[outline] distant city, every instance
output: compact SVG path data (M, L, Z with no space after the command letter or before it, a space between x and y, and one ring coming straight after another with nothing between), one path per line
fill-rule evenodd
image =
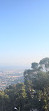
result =
M6 70L8 69L3 69L1 70L0 71L0 90L3 90L10 85L11 85L24 82L23 71L24 70L18 70L12 69L14 70L10 69Z

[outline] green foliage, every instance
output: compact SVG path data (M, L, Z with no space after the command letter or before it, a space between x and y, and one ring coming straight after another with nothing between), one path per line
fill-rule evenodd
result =
M42 90L48 86L49 88L49 74L44 72L38 72L36 77L33 81L34 87L36 89L41 89Z
M24 73L24 82L26 86L26 90L29 101L31 97L31 101L33 101L31 103L33 107L39 109L39 111L49 111L49 92L48 94L49 90L49 73L47 69L48 67L49 69L49 58L45 58L41 60L38 65L40 66L36 67L37 64L36 63L32 63L33 67L32 65L33 70L29 69L31 70L26 70ZM43 69L42 63L43 64L45 65L46 72L40 70ZM34 93L33 91L34 89Z
M33 70L38 69L38 63L35 62L31 64L31 68L35 69Z
M49 58L42 58L44 59L40 60L39 64L49 64Z
M29 69L24 71L24 83L19 83L12 86L13 85L11 85L4 90L5 91L0 91L0 110L3 111L3 110L6 111L13 111L13 108L16 106L17 107L19 111L30 111L30 109L35 108L39 110L40 111L49 111L49 73L47 70L46 72L42 71L41 72L42 67L42 64L45 64L45 67L48 68L49 68L49 58L45 58L41 60L39 64L37 63L32 63L32 68L34 69ZM41 66L37 66L40 64Z
M21 111L24 107L25 100L27 95L26 96L25 85L21 83L22 84L18 84L11 86L9 86L9 87L5 89L5 95L6 93L9 97L9 108L10 110L8 111L13 110L14 106L18 107L19 109L19 106Z
M9 96L2 91L0 91L0 109L1 111L5 110L6 111L7 109L7 107L9 103Z

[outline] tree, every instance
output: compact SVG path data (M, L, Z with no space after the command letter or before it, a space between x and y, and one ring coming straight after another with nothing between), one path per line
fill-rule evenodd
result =
M44 67L47 72L49 71L49 58L42 58L44 59L40 60L39 65L40 63L40 66Z
M44 59L40 60L39 64L49 64L49 58L48 57L46 58L42 58Z
M31 68L35 69L33 70L38 69L38 63L35 62L31 64Z

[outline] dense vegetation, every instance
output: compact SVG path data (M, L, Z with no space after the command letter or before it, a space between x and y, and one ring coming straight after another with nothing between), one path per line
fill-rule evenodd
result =
M39 63L35 63L35 62L31 64L31 69L25 70L24 73L24 83L20 83L12 86L7 87L4 91L0 91L0 111L14 111L14 107L16 106L18 110L19 111L29 111L33 108L38 110L41 111L49 111L49 58L46 58L42 59Z

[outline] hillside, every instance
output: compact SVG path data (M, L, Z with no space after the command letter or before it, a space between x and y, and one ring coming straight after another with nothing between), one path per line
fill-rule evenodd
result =
M15 111L13 110L20 111L35 111L36 108L36 111L49 111L49 58L45 58L43 59L38 63L35 63L35 62L31 64L31 69L25 70L24 73L24 83L20 83L12 85L11 85L4 90L5 91L0 91L0 110L3 111L3 110L6 111Z

